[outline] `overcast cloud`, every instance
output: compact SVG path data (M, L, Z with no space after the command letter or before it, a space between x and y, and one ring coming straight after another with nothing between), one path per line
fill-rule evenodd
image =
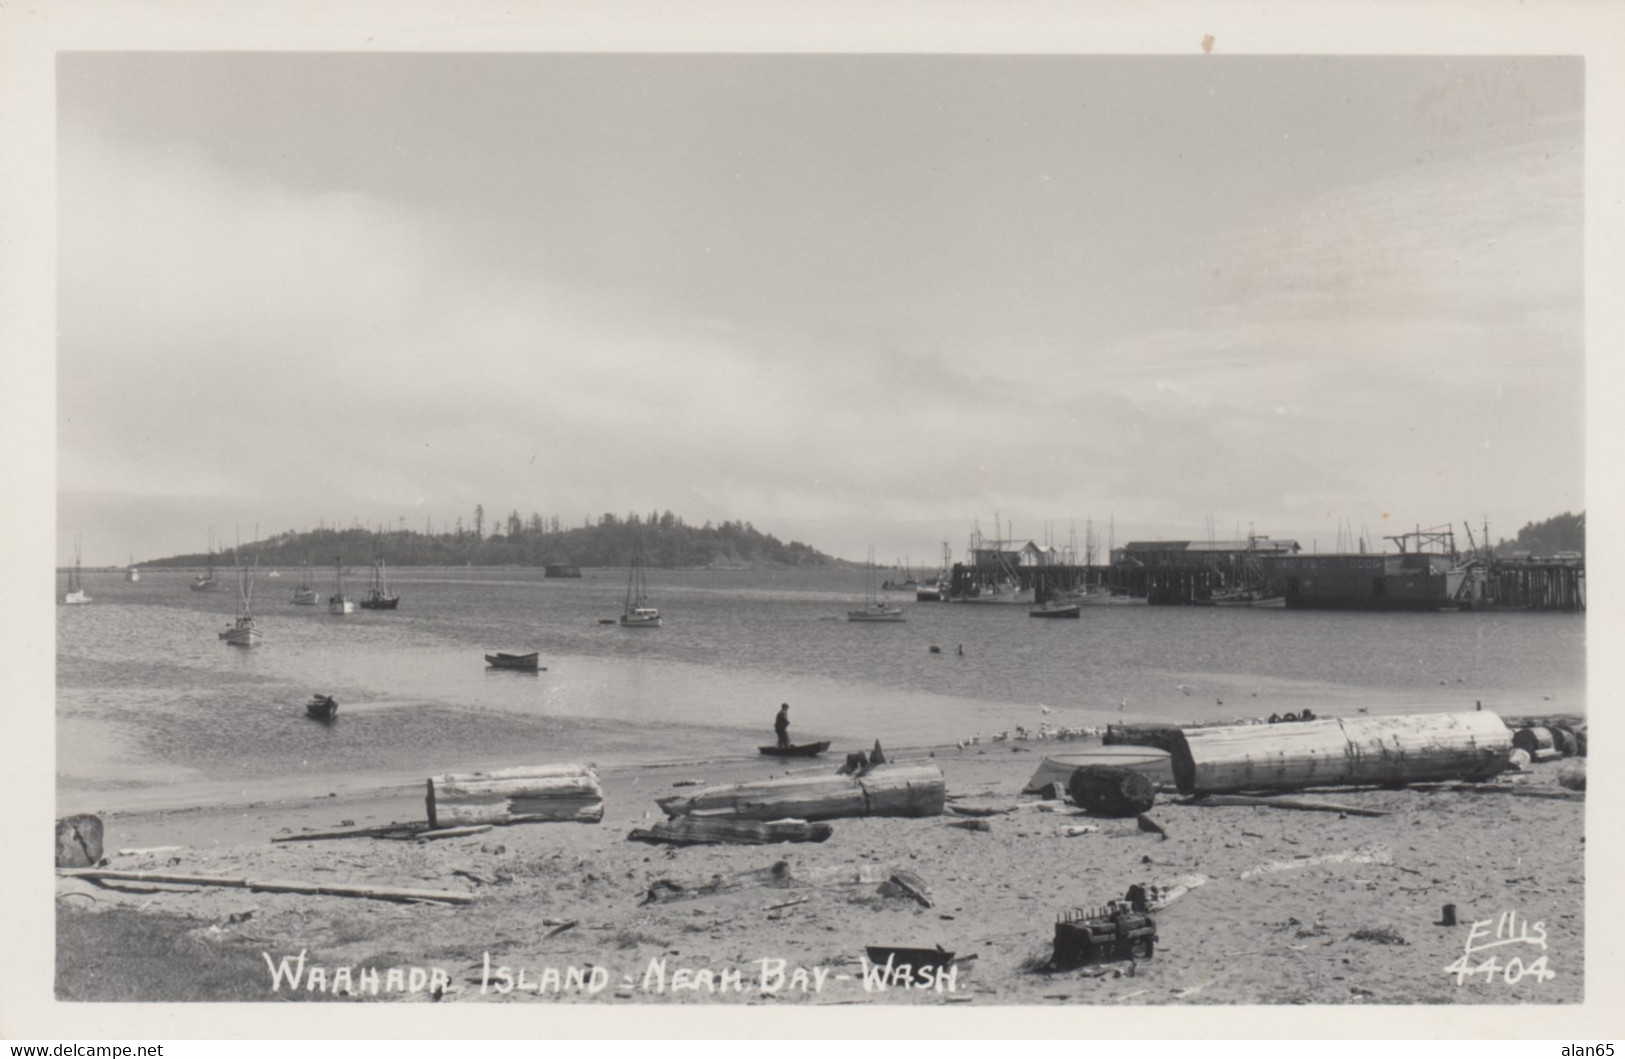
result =
M1117 539L1247 530L1333 546L1340 524L1381 534L1487 516L1496 534L1583 505L1582 65L1575 59L76 54L59 60L59 557L82 535L91 564L202 549L209 527L225 537L335 523L443 525L474 510L582 518L670 509L694 524L733 518L842 556L929 559L999 513L1024 538L1115 519Z

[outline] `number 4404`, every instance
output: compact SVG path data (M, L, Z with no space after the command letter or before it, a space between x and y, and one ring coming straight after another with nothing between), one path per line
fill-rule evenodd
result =
M1513 984L1527 977L1542 983L1556 977L1556 972L1548 968L1547 957L1543 955L1526 964L1520 957L1513 956L1502 963L1497 956L1492 955L1474 964L1472 953L1466 953L1445 968L1446 973L1455 973L1457 986L1461 985L1471 978L1482 976L1485 983L1492 983L1498 976L1507 984Z

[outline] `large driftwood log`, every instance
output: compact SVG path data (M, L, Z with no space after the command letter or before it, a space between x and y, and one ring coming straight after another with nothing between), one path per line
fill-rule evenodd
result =
M475 899L472 894L381 886L316 883L280 880L258 880L243 878L88 868L59 870L58 876L84 878L94 881L130 881L179 885L241 888L256 891L359 897L383 900L406 901L428 901L461 904L473 903Z
M1201 807L1206 806L1253 806L1308 811L1331 812L1352 816L1371 817L1381 817L1389 815L1386 811L1355 807L1342 804L1305 799L1224 794L1211 794L1182 799L1179 804Z
M833 834L833 827L826 823L810 823L798 820L761 821L706 817L684 816L654 824L650 829L633 829L628 836L629 840L678 845L719 844L770 844L782 842L823 842Z
M1474 711L1461 713L1333 719L1292 724L1231 726L1184 729L1172 753L1175 779L1181 794L1199 794L1373 784L1394 784L1487 778L1507 769L1513 734L1495 713Z
M1552 760L1563 756L1552 730L1543 726L1520 728L1513 733L1512 744L1515 748L1525 750L1534 761L1543 761Z
M929 816L942 814L945 806L945 781L938 767L886 764L857 777L833 773L792 775L780 779L706 788L692 793L657 799L657 803L668 816L722 817L751 820L778 820L786 818L813 820L868 816Z
M1134 770L1110 766L1088 766L1077 769L1068 780L1068 792L1074 804L1093 814L1112 817L1127 817L1140 815L1152 807L1155 800L1155 786L1144 774Z
M591 767L577 764L528 766L485 772L440 775L427 781L426 807L430 829L485 824L508 824L530 822L599 822L603 814L603 798L598 776Z
M1152 747L1171 752L1180 738L1181 728L1175 724L1159 722L1145 722L1132 724L1109 724L1102 740L1103 745L1126 745Z

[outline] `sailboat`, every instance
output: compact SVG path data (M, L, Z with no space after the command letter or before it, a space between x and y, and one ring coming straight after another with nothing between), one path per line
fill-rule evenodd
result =
M328 599L328 613L336 615L345 615L355 613L355 602L344 594L342 558L338 557L335 561L335 570L336 574L335 591Z
M401 598L389 589L385 573L385 565L383 559L376 559L373 563L371 585L366 596L360 602L360 606L364 609L396 610Z
M905 620L905 615L899 607L881 601L877 594L875 584L875 568L873 551L871 547L868 566L867 604L863 609L847 611L847 621L876 622L900 622Z
M80 568L81 564L79 543L76 537L75 548L75 564L69 575L69 587L63 599L64 604L88 604L93 600L85 591L82 586Z
M192 591L210 591L219 589L219 583L216 575L215 562L215 553L212 535L211 534L206 573L190 585Z
M125 578L128 583L136 583L140 581L140 573L139 569L134 563L132 554L130 563L127 567L125 573Z
M218 634L220 639L232 646L250 647L258 644L263 635L256 625L252 612L252 597L253 585L251 571L238 565L238 579L239 585L237 615L234 623Z
M649 605L645 576L641 555L635 557L629 572L629 577L623 612L618 622L624 628L657 628L663 623L658 609Z
M308 558L301 570L301 579L292 596L292 603L296 605L315 606L319 601L319 596L315 589L308 584L309 579L308 572L309 563Z

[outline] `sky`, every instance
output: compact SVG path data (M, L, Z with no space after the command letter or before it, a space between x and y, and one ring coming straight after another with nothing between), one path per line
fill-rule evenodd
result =
M972 531L1066 544L1070 537L1226 539L1251 531L1316 547L1466 521L1510 538L1522 524L1584 507L1584 66L1579 58L920 55L443 54L79 52L57 58L57 559L110 565L323 524L444 528L475 513L557 516L563 524L670 509L693 525L732 519L841 557L935 563L946 542L959 558Z

